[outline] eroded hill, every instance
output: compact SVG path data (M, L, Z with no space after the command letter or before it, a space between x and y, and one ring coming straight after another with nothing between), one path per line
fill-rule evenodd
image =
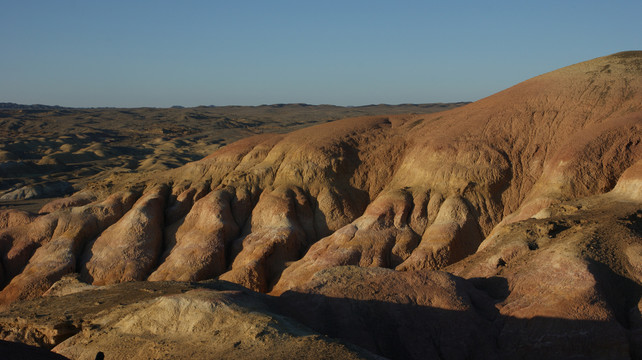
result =
M81 281L94 286L109 286L130 281L199 281L217 278L277 296L265 298L276 303L272 309L321 333L352 343L374 354L394 358L534 358L549 357L642 358L642 233L642 52L627 52L599 58L542 75L474 103L442 113L352 118L281 134L256 135L221 148L206 158L172 170L127 179L113 186L110 196L79 206L90 190L49 204L41 216L12 210L1 213L2 278L5 284L0 296L3 305L38 298L65 274L75 274ZM76 336L58 346L77 343Z
M463 104L432 104L374 105L354 107L343 107L327 105L285 104L255 106L237 106L181 108L102 108L82 109L37 105L30 106L0 103L0 130L3 140L0 146L0 206L35 211L52 198L68 195L91 184L101 183L106 187L131 173L162 171L180 166L208 155L216 149L241 138L265 132L285 132L350 116L443 111Z

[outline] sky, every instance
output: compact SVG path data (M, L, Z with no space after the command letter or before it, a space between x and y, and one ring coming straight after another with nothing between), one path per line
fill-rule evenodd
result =
M636 0L445 1L333 1L264 1L64 0L0 0L0 102L88 107L155 107L213 105L248 105L295 103L351 105L474 101L537 75L579 62L621 51L642 49L642 1Z

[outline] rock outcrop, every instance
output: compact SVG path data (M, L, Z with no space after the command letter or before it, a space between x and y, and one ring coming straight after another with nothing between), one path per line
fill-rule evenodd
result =
M239 235L239 228L232 214L231 203L235 195L223 190L213 191L196 201L191 212L181 220L174 234L170 232L172 239L167 245L172 250L157 270L148 277L150 281L168 280L195 281L214 278L225 271L226 257L226 249L231 241Z
M39 217L25 225L10 226L0 233L4 245L9 247L2 260L6 278L9 282L0 293L0 303L6 304L16 300L37 297L43 293L64 275L78 271L78 264L85 246L91 239L100 234L125 215L135 200L135 195L129 192L115 194L100 202L74 208L69 212L60 211Z
M540 213L538 217L500 227L484 241L475 254L446 268L450 272L468 279L498 298L497 309L506 319L497 340L508 350L507 357L531 358L540 357L583 356L589 358L639 358L642 354L635 348L640 345L638 304L642 289L640 281L639 257L637 253L642 242L642 211L639 203L623 201L611 193L554 205ZM497 280L504 283L501 287L497 285Z
M164 187L159 187L150 190L140 198L126 214L113 225L108 228L94 241L88 245L84 253L81 273L88 282L97 285L102 285L137 280L143 280L147 278L155 266L162 249L162 232L165 197L168 190Z

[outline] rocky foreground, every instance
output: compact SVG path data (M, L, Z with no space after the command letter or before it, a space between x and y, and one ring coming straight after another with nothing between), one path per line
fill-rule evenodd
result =
M474 103L442 113L352 118L281 134L259 135L225 146L208 157L176 169L128 178L106 194L86 191L48 203L38 215L16 210L0 212L1 302L0 334L4 339L45 347L70 358L93 359L100 350L108 358L294 358L482 358L642 358L642 52L626 52L592 60L542 75Z

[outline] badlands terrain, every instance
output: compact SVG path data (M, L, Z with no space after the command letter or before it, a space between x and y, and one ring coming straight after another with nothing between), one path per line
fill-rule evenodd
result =
M225 106L221 107L205 106L193 108L137 108L125 109L111 108L81 109L52 106L0 103L0 194L0 207L24 209L37 212L41 206L53 198L67 195L91 185L108 186L124 174L168 170L205 157L218 148L241 138L266 132L283 132L348 117L368 115L437 112L465 104L376 105L353 107L342 107L327 105L285 104L255 106Z
M100 352L108 359L274 358L345 359L565 359L569 358L642 359L642 52L624 52L584 62L538 76L474 103L441 112L354 117L307 127L304 119L288 120L300 129L290 132L268 133L247 137L221 147L209 138L200 151L215 150L209 155L183 165L138 158L123 171L90 180L73 180L75 194L51 200L35 213L14 207L0 211L0 335L3 352L45 358L94 359ZM174 141L175 156L185 162L204 154L187 149L202 140L176 141L182 121L169 121L167 138L150 147L148 155L167 141ZM70 154L81 151L57 147Z

